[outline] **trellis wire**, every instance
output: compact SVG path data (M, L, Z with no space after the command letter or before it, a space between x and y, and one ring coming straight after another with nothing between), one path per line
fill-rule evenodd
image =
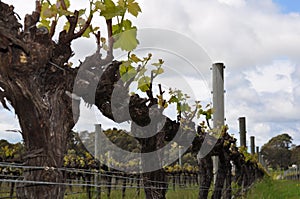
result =
M118 189L126 188L130 188L155 189L165 189L167 188L150 186L149 187L145 186L127 186L117 185L119 186L111 185L106 185L86 184L82 184L64 183L48 182L42 181L38 181L20 180L0 179L0 182L12 183L23 183L30 184L49 185L53 185L70 186L80 186L80 187L84 186L88 186L98 188L96 187L106 188L111 187L109 188L114 188L116 187ZM209 187L194 187L196 188L188 187L184 187L180 189L189 190L206 190L211 188ZM236 190L239 188L231 188L229 189L219 189L222 190ZM169 189L168 187L167 189Z
M55 170L68 172L77 173L82 173L91 175L95 176L96 175L100 175L106 177L116 177L120 179L137 180L138 178L124 176L124 174L127 175L141 175L139 174L128 174L120 172L108 171L106 172L110 173L121 174L119 175L113 175L102 172L100 174L99 170L95 170L94 172L89 170L79 169L61 168L57 168L45 166L46 167L36 166L27 166L19 164L20 165L7 163L0 162L0 167L2 166L16 168L28 169L35 170L50 170L54 171ZM161 184L168 184L170 183L159 181L146 180L149 182ZM142 178L138 179L141 180L142 180Z
M101 177L107 177L124 180L132 180L141 182L141 185L139 186L126 183L126 185L119 185L110 183L110 184L103 183L103 181L100 181L99 184L95 184L95 181L83 181L86 183L74 183L74 179L67 178L63 183L56 182L40 181L34 181L21 179L23 176L9 175L1 174L0 182L8 183L25 184L48 185L53 185L83 187L104 188L125 189L123 188L130 189L171 189L170 186L178 186L182 189L187 190L209 190L212 188L210 187L197 186L193 187L186 187L186 184L170 182L169 178L167 182L158 181L154 181L146 180L149 182L164 185L165 184L169 185L168 188L156 186L143 186L144 179L136 177L129 177L132 176L140 176L140 173L132 174L128 174L122 172L114 171L104 171L93 169L93 170L70 168L57 168L45 166L44 167L40 166L28 166L20 164L0 162L0 167L5 167L34 170L61 171L75 173L89 174L91 176L97 176L101 175ZM180 175L167 176L170 178L180 178ZM221 190L237 190L240 188L231 188L225 189L218 189ZM199 177L193 177L193 181ZM75 194L79 194L84 192L73 193ZM20 178L18 179L11 179L13 178ZM127 175L129 176L123 176Z

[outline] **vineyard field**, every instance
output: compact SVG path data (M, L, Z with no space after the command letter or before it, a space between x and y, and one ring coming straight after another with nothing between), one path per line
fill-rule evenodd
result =
M273 180L269 177L265 177L264 179L257 183L253 185L249 192L247 192L245 196L244 196L240 198L255 199L259 198L266 199L296 199L300 198L300 182L298 181L284 180Z
M198 198L198 189L199 188L196 186L185 188L180 187L176 187L175 191L171 186L169 189L166 195L167 199L179 198L184 199L194 199ZM88 198L86 192L86 190L84 190L80 187L76 187L72 189L72 191L68 188L65 194L65 199L86 199ZM144 199L145 195L143 189L140 189L140 193L139 195L136 188L127 188L126 191L126 195L123 199ZM10 198L9 195L10 186L8 184L4 183L3 183L1 187L0 198ZM111 199L122 198L122 190L120 189L113 189L110 197ZM101 199L108 199L107 195L106 190L105 190L101 192ZM93 196L90 198L96 198L95 194L96 190L91 190ZM14 193L13 198L15 198L15 194Z

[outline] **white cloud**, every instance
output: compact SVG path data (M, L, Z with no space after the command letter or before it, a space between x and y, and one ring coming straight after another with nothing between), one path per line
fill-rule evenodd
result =
M274 61L271 65L263 66L257 66L255 70L252 70L248 72L246 72L246 79L247 79L251 82L252 86L256 91L260 93L262 92L273 93L281 91L291 93L293 88L293 84L291 76L292 74L295 70L295 66L291 63L289 61L285 61L279 60L281 61Z
M284 15L277 13L272 4L268 5L263 5L256 0L254 5L253 1L247 1L247 4L241 8L229 7L225 7L212 1L209 3L206 1L194 1L193 3L185 4L184 8L190 11L192 16L189 21L182 19L182 23L188 22L190 30L195 34L191 36L194 38L207 49L209 55L215 60L222 60L232 67L236 67L247 66L263 62L281 56L288 56L293 57L299 48L299 44L300 40L298 36L300 31L300 23L299 16Z
M257 146L261 146L269 140L266 140L266 137L273 137L272 134L271 128L269 124L265 123L255 123L257 124L253 124L253 127L252 132L247 133L252 135L250 136L255 136L256 147Z
M300 84L299 84L295 86L293 90L293 102L295 106L300 106Z
M120 129L130 130L130 126L129 123L125 122L120 124L118 124L107 118L102 115L98 109L94 106L90 107L92 108L87 107L84 103L80 103L80 115L79 120L75 126L74 126L73 130L78 132L85 131L89 131L91 132L95 130L95 124L101 124L103 129L113 128L114 127Z
M300 47L300 39L298 36L300 33L300 16L293 14L283 14L279 12L280 10L277 5L268 0L256 0L242 1L227 0L222 3L216 0L192 0L187 2L179 1L175 3L169 0L159 1L158 0L148 1L143 0L141 4L143 12L139 18L133 21L141 28L146 27L166 28L177 31L190 37L206 48L209 56L215 61L223 61L229 66L234 68L247 67L259 64L266 64L271 60L284 56L292 59L299 60L298 54ZM239 6L228 6L228 4L233 5L241 5Z
M13 112L10 112L2 108L0 104L0 139L5 139L10 141L11 142L17 142L21 140L21 134L13 132L9 132L8 130L20 130L19 123L18 125L18 120Z
M255 135L257 145L261 145L267 142L270 138L283 132L290 132L294 139L294 143L299 144L300 139L299 132L295 127L300 118L299 119L300 110L299 106L300 88L299 84L294 84L298 81L295 75L296 68L295 64L290 61L284 60L276 60L271 62L273 64L263 65L251 68L246 71L238 70L240 72L229 72L226 76L228 91L226 94L226 108L227 120L232 132L235 132L236 136L239 137L238 130L237 118L243 116L247 117L247 131L249 132L248 136Z
M295 142L299 142L300 140L299 130L298 130L295 128L286 128L288 129L281 130L280 134L284 134L286 133L291 136L294 142L297 141Z
M246 4L245 0L217 0L221 3L223 3L230 6L240 7L246 5Z

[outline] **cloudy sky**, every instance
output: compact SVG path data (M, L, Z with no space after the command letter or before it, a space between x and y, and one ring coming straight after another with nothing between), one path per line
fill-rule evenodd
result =
M226 66L225 73L226 103L226 122L229 126L230 132L238 138L238 118L242 116L247 117L247 136L255 135L256 139L256 144L260 146L268 141L271 137L283 133L289 133L293 138L295 144L300 144L300 58L300 0L176 0L140 0L140 5L143 11L137 19L132 19L139 29L151 28L172 30L183 35L203 48L212 62L223 62ZM17 133L6 132L5 129L19 129L14 113L0 109L0 138L8 139L14 143L22 139ZM16 0L10 1L2 1L15 3L15 9L21 16L34 8L34 1ZM91 52L94 47L92 43L89 49L74 51L83 55ZM189 84L193 87L201 86L201 82L191 78ZM202 73L209 73L209 65ZM82 124L89 122L82 119ZM75 44L74 48L80 45Z

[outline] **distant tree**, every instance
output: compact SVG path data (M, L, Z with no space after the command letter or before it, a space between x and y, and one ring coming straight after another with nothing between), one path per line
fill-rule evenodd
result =
M291 154L292 154L290 149L292 142L292 138L290 135L286 134L281 134L270 139L269 142L262 146L261 154L265 156L263 157L268 161L268 165L274 169L278 168L278 167L286 170L291 162Z
M182 157L182 162L183 166L185 164L193 166L196 166L198 163L196 158L193 154L189 152L189 153L184 154Z
M131 136L125 131L114 128L112 129L108 129L104 131L103 132L108 139L115 145L124 150L129 151L134 153L138 153L141 151L141 147L137 140L132 136ZM115 163L116 164L120 165L121 163L111 157L119 157L116 159L121 160L125 158L123 154L119 154L115 151L110 148L111 147L110 145L105 143L105 141L101 140L101 150L97 153L101 152L100 156L101 156L100 160L102 161L107 160L104 162L110 162L110 163L112 167ZM84 131L79 133L80 139L81 137L82 142L86 148L91 154L95 154L95 132L90 132ZM127 157L126 157L126 159L132 159ZM138 163L137 159L135 162Z
M22 162L22 157L24 153L24 144L20 143L16 143L14 144L10 143L6 140L2 139L1 141L0 139L0 161L15 162Z
M300 145L298 145L291 149L291 164L295 164L300 165Z

